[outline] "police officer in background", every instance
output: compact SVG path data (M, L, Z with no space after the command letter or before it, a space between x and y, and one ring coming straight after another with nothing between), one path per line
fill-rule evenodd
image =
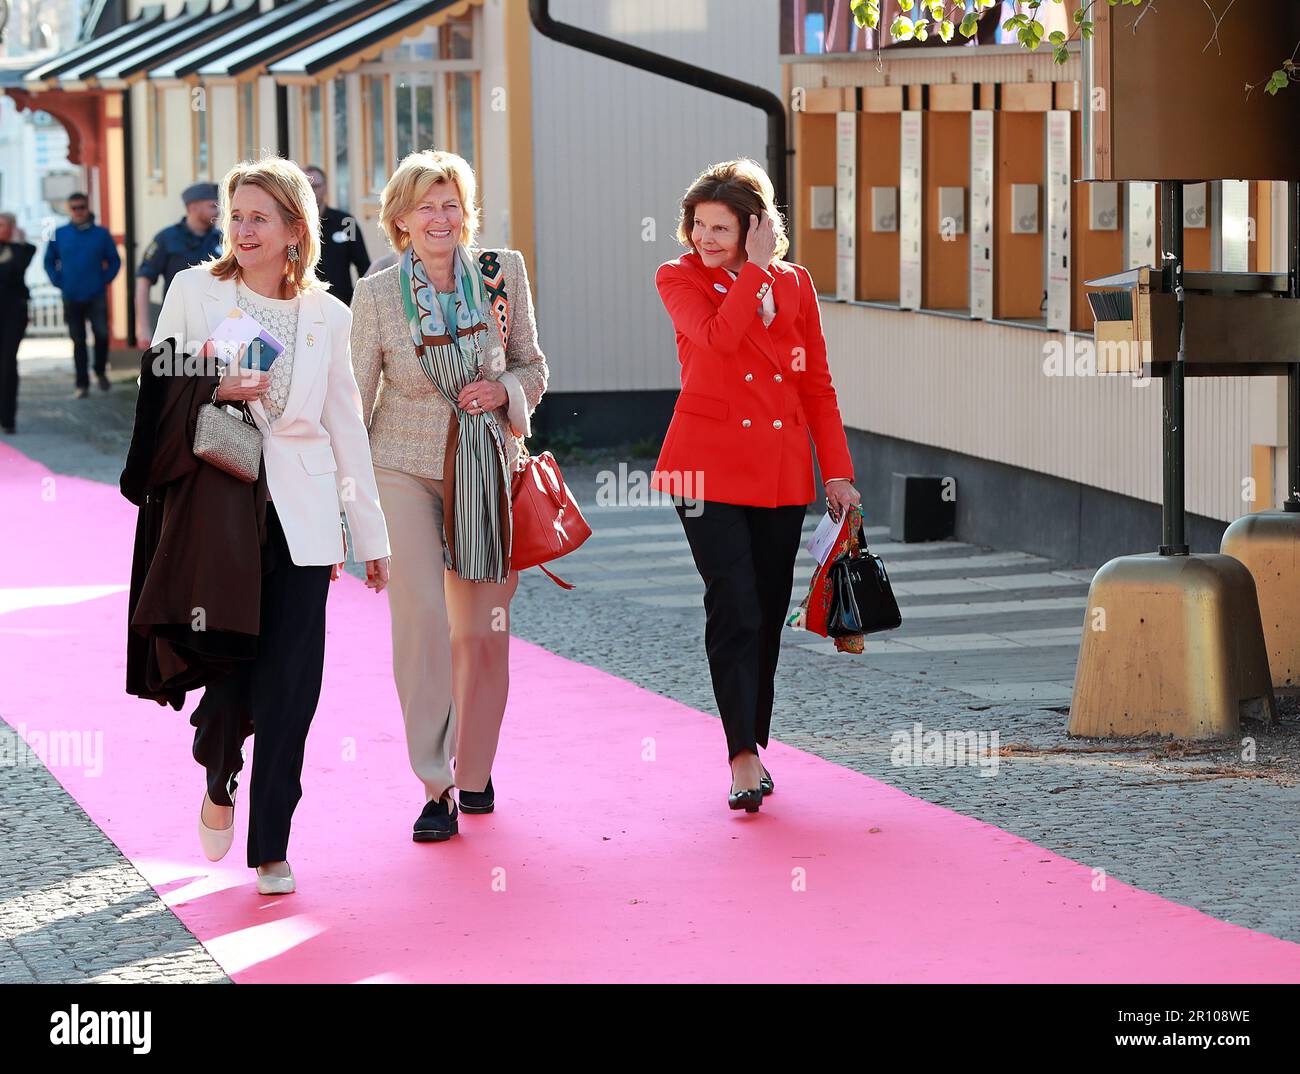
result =
M161 275L163 279L163 297L177 273L220 254L222 246L222 234L216 223L219 213L217 185L210 182L199 182L181 192L186 214L180 221L161 230L147 249L137 275L135 295L137 348L150 347L153 333L150 300L151 290Z
M329 292L350 307L353 294L354 283L351 270L355 266L358 277L366 275L370 262L359 224L347 210L326 206L327 185L326 176L320 167L313 165L303 169L313 189L321 215L321 257L316 271L318 277L329 283Z

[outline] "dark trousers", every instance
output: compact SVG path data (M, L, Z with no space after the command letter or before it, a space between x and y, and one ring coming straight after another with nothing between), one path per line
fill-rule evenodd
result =
M697 517L681 503L676 505L698 570L705 583L705 644L716 701L726 735L729 761L740 752L767 746L774 698L774 684L783 626L789 609L795 560L800 544L805 505L764 508L704 501Z
M74 361L77 387L87 387L89 383L86 324L89 320L94 340L94 372L98 375L106 372L109 342L107 306L107 294L101 294L95 298L82 301L64 300L64 312L65 320L74 348Z
M0 427L14 427L19 380L17 358L19 347L28 327L28 312L26 299L16 302L0 299Z
M301 796L301 777L307 733L317 706L322 682L325 635L325 611L330 571L328 566L294 566L273 504L267 503L267 541L262 550L262 587L257 657L244 667L208 685L190 720L196 729L192 756L207 769L208 795L215 805L230 806L244 758L242 743L249 733L255 734L247 856L248 867L286 859L292 814Z

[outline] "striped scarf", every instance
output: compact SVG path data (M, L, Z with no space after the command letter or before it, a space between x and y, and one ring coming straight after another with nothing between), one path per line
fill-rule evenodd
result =
M456 325L453 333L444 322L443 310L424 266L409 245L401 256L399 274L404 307L417 357L427 377L452 408L444 468L444 528L452 567L464 580L505 582L510 569L510 485L501 430L491 413L462 411L457 402L462 387L482 377L484 338L488 329L484 283L476 260L463 245L458 245L454 261Z

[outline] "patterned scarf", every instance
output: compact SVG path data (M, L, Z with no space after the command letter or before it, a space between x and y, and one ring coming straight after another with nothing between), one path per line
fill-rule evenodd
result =
M444 322L443 310L424 266L409 245L400 258L400 284L410 333L420 365L434 386L452 408L444 468L444 527L452 568L465 580L504 582L509 572L511 527L509 478L500 427L489 411L461 411L457 401L461 389L482 376L485 334L489 328L484 312L487 307L484 283L476 260L462 244L457 246L454 260L456 325L450 329Z

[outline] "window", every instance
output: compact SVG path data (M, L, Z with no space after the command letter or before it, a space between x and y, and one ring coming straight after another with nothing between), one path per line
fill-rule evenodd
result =
M326 164L324 157L324 121L322 101L323 89L321 85L317 84L304 89L302 93L303 109L303 165L315 164L323 168Z
M257 122L257 87L255 82L247 81L239 84L237 89L238 109L238 133L240 158L246 160L255 159L260 155Z
M337 77L332 84L333 112L333 158L332 177L334 204L346 207L351 205L351 175L349 167L348 140L348 105L347 82L344 77Z
M450 134L448 148L464 157L472 167L475 163L476 117L478 72L455 72L446 74L447 110L448 114L447 127Z
M438 133L435 129L434 92L434 80L432 74L413 72L397 75L394 79L396 147L396 156L398 160L414 150L439 147Z
M189 105L191 109L193 156L195 162L193 176L195 180L208 180L210 176L209 145L209 133L207 115L207 93L204 87L194 87L189 90Z
M365 133L365 146L367 185L369 194L376 195L386 184L390 168L390 159L386 148L385 93L385 80L382 76L364 75L361 82L363 118L363 129Z
M441 29L440 37L441 49L441 58L445 60L469 60L474 58L473 43L473 24L470 15L447 21Z
M476 41L481 14L476 8L462 17L448 20L440 27L426 27L415 37L383 52L378 61L360 66L365 152L365 195L376 196L400 158L413 151L433 148L454 151L475 165L481 109L480 61Z
M146 81L145 95L146 99L149 174L154 177L161 177L163 173L162 160L162 107L164 103L157 85L151 81Z

